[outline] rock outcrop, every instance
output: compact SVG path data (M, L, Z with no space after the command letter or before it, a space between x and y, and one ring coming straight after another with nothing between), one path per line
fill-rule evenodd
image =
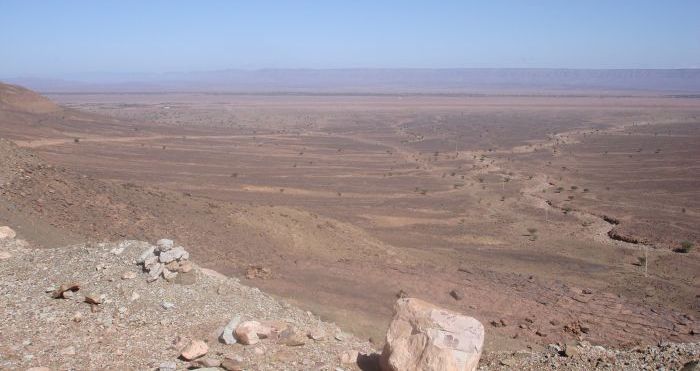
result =
M433 305L424 301L413 298L402 298L397 301L394 308L395 314L386 336L386 342L381 359L381 366L384 371L470 371L476 370L481 355L484 338L484 327L478 320Z

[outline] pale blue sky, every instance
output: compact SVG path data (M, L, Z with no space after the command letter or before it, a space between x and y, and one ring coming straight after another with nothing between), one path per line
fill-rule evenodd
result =
M154 1L0 0L0 76L56 76L80 72L151 72L212 70L232 68L334 68L357 67L542 67L567 68L700 68L700 1L594 0L375 1Z

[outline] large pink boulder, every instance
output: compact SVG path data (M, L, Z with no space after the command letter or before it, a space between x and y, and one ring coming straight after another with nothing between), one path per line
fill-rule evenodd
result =
M453 312L415 298L402 298L397 301L394 308L395 314L386 336L386 344L381 357L381 366L384 371L471 371L476 370L481 355L484 338L484 329L482 324L476 319Z

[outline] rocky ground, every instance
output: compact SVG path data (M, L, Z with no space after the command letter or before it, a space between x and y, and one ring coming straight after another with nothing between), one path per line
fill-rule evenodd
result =
M212 367L229 370L371 370L378 369L379 347L344 332L334 324L323 322L315 315L287 304L260 291L240 284L237 279L226 277L190 262L181 254L180 269L172 268L166 279L147 271L142 262L144 250L151 256L153 246L146 242L128 241L47 249L34 249L25 241L15 237L12 230L4 228L0 230L0 314L0 369L28 369L32 367L47 367L51 370L138 369L168 370ZM600 369L631 370L676 370L700 358L700 343L662 343L657 346L618 350L608 349L583 341L567 344L551 344L546 352L493 352L484 354L479 365L481 370ZM240 326L235 332L236 344L227 344L222 337L223 328L232 320L240 322L253 321L268 329L259 341L246 341L250 345L242 345Z
M23 369L40 366L63 370L130 369L182 369L195 366L179 356L191 339L203 341L209 350L202 358L211 358L211 366L226 360L228 369L282 370L315 369L319 370L358 369L356 351L371 355L375 351L369 343L342 332L336 325L323 322L311 313L295 308L255 289L242 285L236 280L196 266L187 273L179 273L169 281L161 278L149 283L149 275L135 261L149 243L130 241L90 246L80 245L61 248L36 250L20 239L5 239L0 242L0 308L0 369ZM252 345L224 344L219 338L222 329L233 317L267 323L280 333ZM78 291L68 291L55 299L56 291L61 285L79 283Z

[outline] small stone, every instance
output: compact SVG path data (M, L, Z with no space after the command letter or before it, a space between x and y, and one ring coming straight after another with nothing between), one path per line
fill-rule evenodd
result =
M193 268L191 263L188 261L183 261L179 263L179 267L178 271L181 273L186 273L190 272Z
M154 250L155 252L155 247L151 246L150 246L141 253L137 260L136 259L137 264L144 264L147 258L151 257L155 257Z
M174 245L173 241L169 239L161 239L156 242L157 250L163 252L168 251L172 249Z
M345 351L340 355L339 360L341 364L352 364L357 363L357 360L359 356L359 352L355 350L348 350L346 351Z
M0 240L7 239L12 239L16 237L16 232L11 228L7 226L1 226L0 229Z
M256 355L263 355L265 352L263 348L261 347L257 347L253 349L253 353Z
M138 274L136 272L130 271L126 271L128 272L123 273L121 277L122 280L129 280L137 277Z
M579 350L577 346L576 345L571 343L568 343L564 345L563 350L563 354L567 357L574 357L578 355L579 354Z
M62 355L71 356L76 354L75 348L73 346L69 346L60 350L59 353Z
M177 261L171 261L165 265L165 268L171 271L176 272L180 269L179 268L180 263Z
M97 294L86 294L84 300L86 303L95 305L102 304L102 298Z
M220 367L228 371L242 371L245 367L245 365L241 357L237 356L233 356L231 357L225 357L222 362L221 361Z
M247 345L252 345L258 343L260 338L258 334L262 326L259 322L255 321L246 321L241 323L236 327L235 334L236 339L242 344Z
M189 254L183 247L179 246L169 250L161 252L159 256L159 261L162 263L169 263L176 260L184 260L189 259Z
M219 367L220 366L222 362L216 359L208 357L202 357L204 358L197 359L192 362L191 365L197 368L215 367Z
M52 297L54 298L67 298L72 296L72 292L77 291L80 289L80 284L76 282L72 282L72 283L63 284L53 292ZM70 292L69 296L67 297L66 297L66 293L67 293Z
M170 281L176 278L178 274L179 273L171 271L166 268L164 268L162 274L164 279L165 279L168 281Z
M534 333L538 336L543 337L547 337L548 334L542 330L538 330Z
M464 296L462 292L461 291L457 289L452 289L449 294L452 297L456 300L462 300Z
M587 294L588 295L593 293L594 292L590 289L583 289L582 292L583 294Z
M166 310L170 310L175 308L175 304L170 302L165 301L161 303L161 307Z
M177 364L174 362L164 362L160 364L158 368L158 371L176 371L177 367Z
M271 274L271 269L267 267L259 266L251 266L247 268L246 273L245 275L247 279L266 279L270 278Z
M347 335L342 332L343 331L339 331L335 333L334 338L338 341L343 342L347 340Z
M132 292L131 296L130 297L130 301L135 301L139 299L140 298L140 294L139 296L138 292Z
M513 367L516 365L516 361L513 359L508 358L499 361L500 365L504 366Z
M82 314L80 312L76 312L73 317L72 320L77 323L81 322L82 320Z
M239 324L241 319L240 316L236 316L231 319L223 329L219 337L220 341L228 345L234 344L237 342L235 337L234 332Z
M301 334L293 327L289 327L289 328L280 333L278 343L283 344L289 346L301 346L305 344L305 337Z
M324 330L321 327L317 327L309 331L308 336L311 339L315 341L320 341L324 340L326 335Z
M200 357L204 355L208 352L208 348L207 344L203 341L199 340L193 340L182 350L181 355L182 358L189 361Z
M6 260L11 258L12 256L13 255L8 252L4 251L0 251L0 260Z
M156 263L150 270L148 275L147 282L153 282L157 280L160 276L164 269L164 265L160 263Z

